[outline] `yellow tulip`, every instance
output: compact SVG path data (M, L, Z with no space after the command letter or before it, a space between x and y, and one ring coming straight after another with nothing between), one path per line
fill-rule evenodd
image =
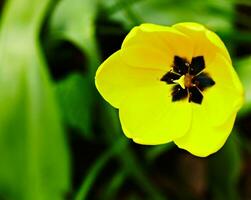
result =
M233 127L236 115L243 103L243 87L232 65L231 59L225 45L217 35L200 24L188 22L176 24L170 27L151 24L143 24L132 29L124 40L121 48L101 64L97 71L95 81L97 89L107 102L119 110L119 115L123 132L136 143L148 145L156 145L171 142L197 156L205 157L217 151L223 146Z

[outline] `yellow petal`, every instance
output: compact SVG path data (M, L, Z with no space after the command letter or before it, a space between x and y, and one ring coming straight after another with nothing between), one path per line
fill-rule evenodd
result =
M216 55L212 61L209 65L206 65L205 71L208 72L213 79L216 83L216 86L225 89L226 93L233 93L237 95L238 97L242 97L243 99L243 93L244 93L242 84L241 83L236 72L231 64L225 57L220 54L216 54Z
M162 82L158 82L160 83L151 87L147 87L136 90L123 100L120 106L119 111L120 119L122 126L122 128L126 136L133 139L136 142L142 144L150 144L148 145L160 144L172 141L173 139L178 138L184 135L188 130L190 126L191 120L191 104L187 103L187 100L174 102L171 101L171 92L170 90L171 86L166 84Z
M124 41L122 45L122 49L126 48L133 45L147 45L153 48L158 49L163 52L167 54L171 51L173 53L172 58L175 55L185 58L189 61L191 61L192 53L192 49L193 47L191 39L187 36L179 31L171 27L152 24L141 24L141 25L133 28L127 36Z
M215 85L212 86L203 91L203 99L201 105L197 105L196 109L200 111L207 119L208 124L215 127L225 123L226 120L240 109L243 103L243 97L244 99L243 90L241 84L238 78L236 73L233 68L226 59L226 58L219 54L217 54L211 65L206 67L205 72L208 73L211 78L215 81Z
M202 25L197 23L187 22L183 23L179 23L172 26L175 28L186 35L190 36L194 43L194 47L193 56L200 56L200 55L204 56L205 61L206 65L210 64L216 53L220 53L225 56L225 57L231 64L231 59L227 50L224 44L218 36L214 33L206 28Z
M143 45L132 45L128 47L121 50L121 57L125 63L126 63L131 66L144 68L151 69L157 69L162 70L166 72L170 70L173 63L173 59L174 55L173 52L167 51L161 51L161 49L147 45L141 44Z
M243 89L237 75L229 61L221 54L216 54L210 65L206 67L205 72L209 73L210 77L215 81L215 85L203 91L203 100L201 105L196 104L192 104L192 125L188 134L181 138L174 141L179 147L187 150L193 154L199 156L207 156L217 151L223 146L232 129L237 111L239 110L243 103Z
M237 112L241 106L243 101L243 98L237 94L231 93L231 90L227 90L223 88L218 87L215 85L203 92L203 100L201 105L198 105L200 112L207 118L207 122L210 125L215 127L220 125L224 123L229 117L230 116L237 113Z
M112 55L105 61L102 64L98 69L96 73L95 82L96 86L98 90L105 100L115 107L118 108L122 99L129 93L137 88L141 87L145 87L149 85L155 84L160 81L161 78L164 74L164 72L157 70L146 69L133 67L129 66L122 61L121 56L121 51L118 51Z
M209 30L207 30L206 33L206 37L216 46L220 49L222 53L229 62L232 63L229 53L225 45L219 37L218 35L213 32Z
M200 107L200 112L204 114L208 118L208 122L213 126L217 126L225 122L230 116L234 114L240 109L243 104L244 95L242 86L240 81L237 75L232 66L226 59L226 58L219 54L218 53L211 65L207 66L205 70L215 82L215 85L203 91L203 99L202 104Z
M210 126L210 123L208 118L203 114L205 113L200 113L200 111L199 107L194 104L193 107L192 121L191 128L187 134L183 137L175 140L175 144L180 148L184 149L197 156L204 157L205 157L217 151L223 146L227 139L233 127L236 115L237 114L232 114L227 120L225 123L220 126L216 127L214 127Z

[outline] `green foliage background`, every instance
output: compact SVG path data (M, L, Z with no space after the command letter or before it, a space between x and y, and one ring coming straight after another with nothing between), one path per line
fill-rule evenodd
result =
M250 141L251 123L251 1L246 0L82 0L7 0L1 2L0 41L0 200L47 200L68 199L81 200L90 199L113 200L132 200L199 199L234 200L251 198L251 145ZM124 37L133 26L146 22L168 25L183 21L193 21L202 23L220 35L230 51L236 69L245 88L246 102L238 116L234 130L224 147L217 153L207 158L197 158L171 144L155 146L145 146L134 144L123 136L118 119L117 111L109 106L96 91L94 84L95 72L100 63L112 53L119 49Z

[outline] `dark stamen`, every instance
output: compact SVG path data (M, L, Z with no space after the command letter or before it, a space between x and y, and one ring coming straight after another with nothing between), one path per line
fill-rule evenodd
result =
M180 85L175 85L172 89L172 101L177 101L183 99L184 99L188 96L188 92L187 89L183 89Z
M192 82L202 91L203 91L207 88L213 86L215 83L215 81L206 73L203 72L193 78Z
M174 59L174 63L173 70L177 73L181 75L185 75L188 71L189 64L187 60L178 56L175 56Z
M164 75L161 79L161 81L164 81L169 84L173 84L174 82L172 81L177 80L180 78L180 75L174 73L170 71Z
M188 97L188 101L191 102L195 103L200 104L202 103L203 97L202 91L214 85L215 81L206 73L202 72L205 68L205 64L204 57L202 56L193 57L191 63L191 64L184 58L182 58L178 56L174 56L174 61L173 68L162 77L161 80L162 81L166 82L168 84L175 84L172 89L172 94L171 92L173 102L180 100L185 99ZM185 89L181 87L182 86L178 84L174 81L179 79L181 78L185 79L180 81L184 81L184 85Z
M189 88L189 102L193 102L199 104L201 104L203 99L203 96L197 87L194 86L194 87Z
M205 67L205 62L203 56L196 56L198 57L193 57L192 60L189 70L189 74L194 75L196 75L202 71Z

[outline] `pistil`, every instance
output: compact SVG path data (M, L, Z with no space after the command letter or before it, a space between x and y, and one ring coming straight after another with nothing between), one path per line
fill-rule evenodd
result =
M192 84L193 75L190 75L188 72L186 75L185 73L184 80L184 84L185 88L189 88L194 86L193 82Z

